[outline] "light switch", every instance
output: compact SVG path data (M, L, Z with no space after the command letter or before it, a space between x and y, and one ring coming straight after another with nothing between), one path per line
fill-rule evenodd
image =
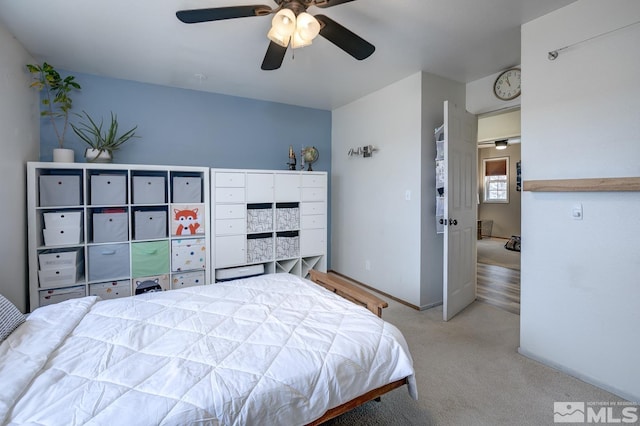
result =
M577 204L572 207L572 209L571 214L573 219L576 220L582 220L583 218L583 211L582 204Z
M405 193L405 199L406 201L410 201L411 199L411 192L410 190L406 190Z

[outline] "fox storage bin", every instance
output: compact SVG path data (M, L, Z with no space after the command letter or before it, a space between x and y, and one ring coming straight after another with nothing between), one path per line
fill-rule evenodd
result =
M90 281L107 281L130 277L129 256L129 243L122 243L120 244L109 244L93 246L88 247L88 258L89 262L88 267Z
M152 242L146 242L132 243L131 247L132 253L132 276L135 278L169 273L169 241L154 241Z
M171 269L176 272L192 270L204 269L206 264L205 261L207 255L205 241L204 239L197 238L195 239L186 239L172 240L171 257Z
M80 176L66 175L42 175L39 179L40 186L39 189L39 199L41 207L58 206L76 206L81 204L81 197Z
M127 203L126 179L125 175L101 175L93 175L90 177L91 189L91 205L121 205Z

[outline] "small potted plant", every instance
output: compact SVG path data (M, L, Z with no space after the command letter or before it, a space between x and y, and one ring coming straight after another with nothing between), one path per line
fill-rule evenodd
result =
M69 112L72 107L72 100L70 95L73 90L80 90L81 86L76 82L74 76L68 76L64 78L49 64L45 62L41 65L35 64L26 64L27 68L33 76L33 81L30 86L44 92L44 96L41 99L42 108L41 116L49 118L57 138L58 142L58 148L54 150L53 155L54 161L67 162L74 162L74 150L64 148L64 141L66 132L69 122ZM62 126L59 128L59 119L62 119Z
M89 145L85 152L85 158L90 162L111 162L113 158L113 153L121 147L124 143L133 138L140 137L135 134L137 126L121 134L118 134L118 120L115 114L111 111L111 121L108 127L103 130L103 119L98 125L85 110L82 115L77 114L84 118L76 125L70 124L74 132L81 140Z

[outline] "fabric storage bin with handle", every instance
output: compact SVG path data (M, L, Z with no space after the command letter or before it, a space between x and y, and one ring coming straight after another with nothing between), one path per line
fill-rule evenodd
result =
M204 271L196 271L194 272L190 272L175 274L173 275L172 280L171 288L174 289L196 286L205 284L205 275Z
M116 281L92 284L89 285L89 296L97 296L103 299L113 299L123 297L131 296L131 282L128 280L122 280Z
M58 227L54 228L46 228L42 230L44 239L44 245L48 246L79 244L82 239L82 229L79 227Z
M169 273L169 241L153 241L151 242L140 242L131 244L132 256L132 277L142 277Z
M39 179L39 198L41 207L58 206L76 206L81 204L81 195L80 176L70 175L41 175Z
M43 213L44 221L45 228L68 227L81 227L82 223L82 211L57 211L55 212L47 212Z
M84 273L84 262L69 266L62 266L55 268L40 269L38 273L40 288L53 288L68 285L76 284L82 277Z
M247 236L247 262L250 263L260 262L273 260L274 253L273 248L273 238L272 234L268 233L266 234L255 234Z
M202 189L201 178L197 177L179 177L177 176L172 178L172 199L173 203L202 203Z
M50 269L54 269L62 267L74 267L80 263L84 257L81 249L74 249L72 250L57 251L53 250L44 250L38 254L39 262L39 270Z
M44 306L53 304L61 302L67 300L75 298L81 298L86 296L86 291L84 285L78 286L58 289L43 290L39 292L39 306Z
M299 245L299 237L297 231L289 231L285 232L278 232L276 236L276 259L284 259L298 257L300 252Z
M273 230L273 211L272 204L268 203L261 203L257 204L248 204L246 212L247 214L247 232L264 232Z
M133 238L137 240L146 239L150 239L167 238L167 215L166 211L154 210L140 210L134 212L134 233Z
M96 243L128 241L128 214L125 212L115 212L111 213L93 213L93 242Z
M138 204L161 204L166 202L166 193L165 176L133 176L133 203Z
M195 239L181 239L172 241L171 266L172 271L177 272L191 270L205 269L206 263L206 247L204 239L197 238Z
M121 243L119 244L110 244L91 246L88 247L88 272L90 281L104 281L115 280L130 277L129 243Z
M91 205L119 205L127 203L126 176L124 175L102 174L98 174L90 176L91 196Z

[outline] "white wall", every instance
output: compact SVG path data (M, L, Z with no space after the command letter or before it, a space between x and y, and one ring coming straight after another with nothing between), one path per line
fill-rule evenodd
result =
M637 335L640 324L640 251L638 244L640 233L640 192L580 193L540 193L524 192L522 198L521 353L561 369L631 400L640 401L640 340ZM637 78L640 73L640 56L638 52L640 24L577 45L562 52L554 62L547 59L548 52L640 20L640 3L636 0L618 0L611 2L596 0L579 0L571 5L522 26L523 89L522 104L522 171L524 180L568 178L640 176L640 87ZM577 221L570 218L571 207L579 203L584 207L584 220Z
M26 196L26 161L37 161L39 156L39 119L38 92L28 87L31 80L24 64L33 62L32 58L4 27L0 24L0 94L0 129L2 136L0 140L0 197L3 207L3 218L0 222L0 233L2 240L0 247L0 269L2 273L0 280L0 292L26 313L27 303Z
M443 101L449 96L460 104L464 104L464 85L425 73L417 73L332 112L332 235L331 268L337 271L418 307L425 307L442 301L442 237L436 235L434 219L435 209L435 145L432 132L443 121ZM380 148L371 158L347 157L348 148L370 144Z

